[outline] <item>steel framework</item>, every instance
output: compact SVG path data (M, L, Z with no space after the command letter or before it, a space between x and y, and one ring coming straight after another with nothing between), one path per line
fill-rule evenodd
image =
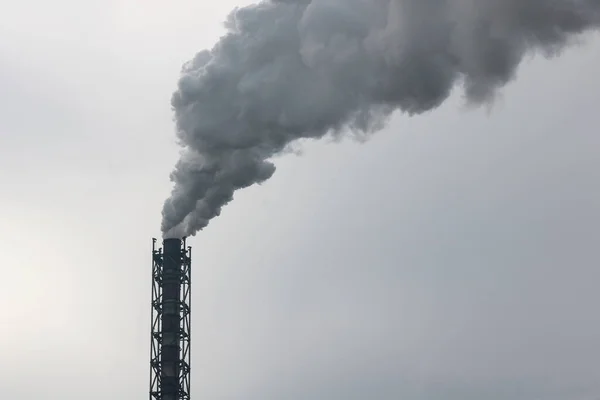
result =
M150 371L150 400L190 400L190 368L191 364L190 351L191 319L190 313L191 293L191 247L187 247L184 239L164 239L162 248L156 248L156 239L153 239L152 250L152 293Z

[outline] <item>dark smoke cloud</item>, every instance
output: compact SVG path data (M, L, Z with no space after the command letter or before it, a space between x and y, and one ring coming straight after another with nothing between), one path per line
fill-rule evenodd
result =
M441 104L456 86L462 87L469 103L478 104L490 101L496 90L514 78L516 69L526 54L536 52L549 56L556 54L577 35L600 26L600 0L276 0L233 10L226 22L227 34L210 50L202 51L184 66L178 88L172 98L178 137L183 148L181 158L171 176L175 188L163 208L162 232L166 236L192 235L206 226L233 197L235 190L268 180L276 169L269 159L284 150L295 140L345 132L363 134L379 130L393 111L400 110L412 115L430 110Z

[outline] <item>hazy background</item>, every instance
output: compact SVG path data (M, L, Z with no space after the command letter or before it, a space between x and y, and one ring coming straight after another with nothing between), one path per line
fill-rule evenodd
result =
M286 156L276 160L278 171L264 186L244 190L205 231L188 241L193 247L193 397L214 400L386 399L451 400L485 399L596 400L600 397L599 236L600 212L600 137L597 132L600 121L600 39L589 35L583 45L554 60L530 59L492 109L465 110L459 94L437 111L414 119L398 115L387 129L366 143L308 143L302 157ZM0 322L0 392L6 399L148 399L151 236L159 236L160 208L171 187L168 175L177 157L169 102L182 63L217 40L226 14L243 1L126 1L91 2L26 0L15 2L0 1Z

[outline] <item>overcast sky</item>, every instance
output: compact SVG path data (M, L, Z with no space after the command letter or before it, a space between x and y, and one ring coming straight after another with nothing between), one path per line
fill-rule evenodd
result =
M302 156L287 155L276 159L277 173L264 185L243 190L203 232L188 241L194 248L192 391L194 398L211 400L402 399L429 400L600 400L599 234L600 218L600 112L600 38L591 36L556 60L529 58L491 109L466 110L458 92L440 109L417 118L396 115L387 128L365 143L305 143ZM183 63L219 39L226 14L243 1L138 0L76 1L0 1L0 306L0 392L6 400L148 399L150 306L151 237L159 235L161 207L171 188L168 176L178 156L169 101Z

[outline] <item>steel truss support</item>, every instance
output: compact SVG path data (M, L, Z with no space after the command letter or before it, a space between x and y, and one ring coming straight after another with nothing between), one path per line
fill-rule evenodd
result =
M150 370L150 400L190 400L190 345L191 323L190 311L191 295L191 247L187 247L184 239L164 239L162 248L156 248L156 239L153 239L152 252L152 293Z

